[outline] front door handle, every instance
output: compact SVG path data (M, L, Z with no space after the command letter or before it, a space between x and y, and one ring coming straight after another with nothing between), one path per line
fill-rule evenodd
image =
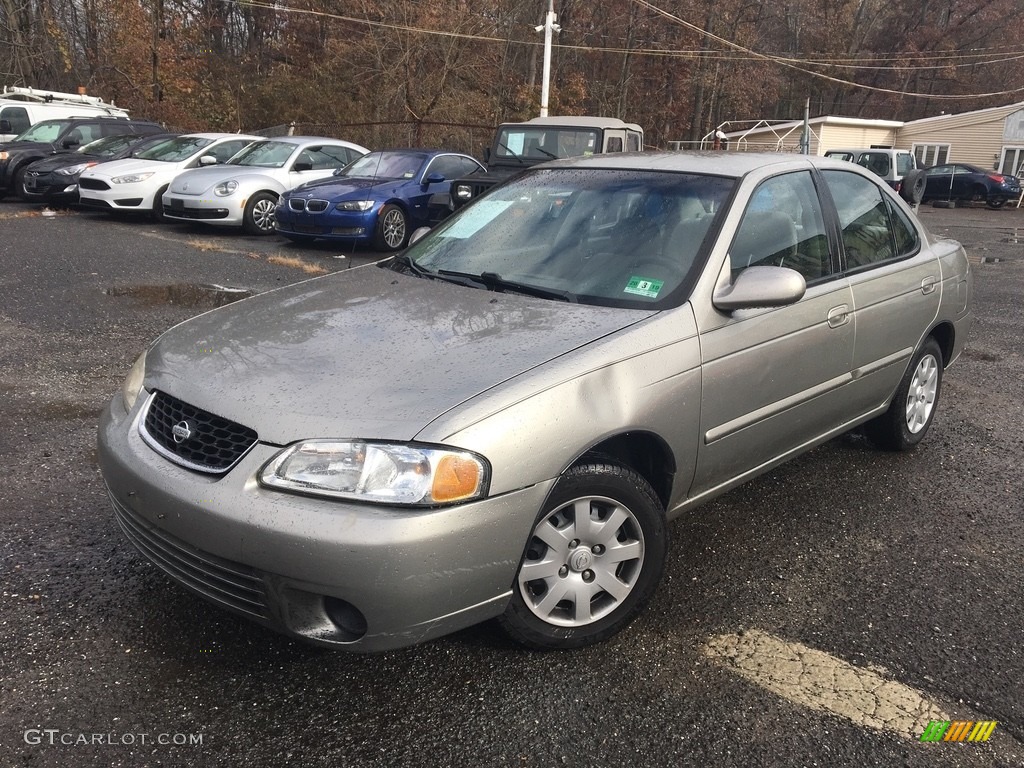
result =
M832 328L838 328L848 323L850 319L849 309L848 305L844 304L832 308L828 311L827 318L828 325Z

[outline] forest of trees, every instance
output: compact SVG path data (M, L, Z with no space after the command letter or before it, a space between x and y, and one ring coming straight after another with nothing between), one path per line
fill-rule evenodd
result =
M538 115L543 46L535 27L543 22L547 0L221 0L0 0L0 83L72 91L79 86L131 110L134 117L155 119L181 130L251 130L292 121L338 128L331 133L372 145L388 144L388 124L419 125L415 138L438 143L469 143L459 126L484 126ZM650 145L699 139L727 120L737 129L743 120L801 118L808 98L811 113L907 120L943 112L964 111L1024 100L1024 43L1016 44L1013 29L1021 0L622 0L618 2L555 1L560 27L552 57L551 114L600 114L642 123Z

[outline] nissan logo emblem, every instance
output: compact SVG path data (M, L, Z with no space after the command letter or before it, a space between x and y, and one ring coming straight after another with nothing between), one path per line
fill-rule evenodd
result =
M193 434L193 427L186 421L182 421L172 427L172 435L175 443L180 444L190 439Z

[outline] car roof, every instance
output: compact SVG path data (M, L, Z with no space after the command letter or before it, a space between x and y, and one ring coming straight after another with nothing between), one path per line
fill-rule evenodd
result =
M206 138L215 140L225 138L231 138L248 139L251 141L262 139L267 137L262 137L243 134L231 133L221 133L198 132L194 133L182 134L182 137L191 137Z
M622 129L626 128L643 132L638 124L625 122L618 118L591 116L549 116L547 117L538 117L520 122L507 122L502 125L520 125L566 127L599 128Z
M818 167L848 170L852 165L847 161L819 156L790 153L764 153L729 151L667 151L659 152L610 153L562 159L543 164L540 168L560 167L593 168L687 172L708 175L740 177L750 172L771 166L778 166L778 170Z

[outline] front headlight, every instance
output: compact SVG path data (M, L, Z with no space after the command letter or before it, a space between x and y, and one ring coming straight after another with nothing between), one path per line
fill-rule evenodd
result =
M144 172L146 173L132 174L112 178L112 182L118 184L123 184L138 183L144 181L153 176L153 172Z
M235 192L238 187L238 182L233 180L229 181L223 182L215 186L214 191L217 196L227 196Z
M464 184L459 184L455 186L455 197L461 200L469 200L472 196L472 189L470 185Z
M488 466L485 460L469 452L429 446L338 440L309 440L287 447L264 467L259 478L263 485L281 490L369 502L404 505L433 506L467 501L485 496L488 482Z
M134 405L142 389L145 374L146 364L146 352L143 352L137 359L130 370L122 386L122 395L123 401L126 411L130 412Z
M56 173L60 175L71 176L82 173L84 170L97 164L94 162L85 162L75 165L62 168L56 170Z
M355 200L353 201L344 201L336 205L336 209L343 211L357 211L364 212L369 210L374 206L374 201L370 200Z

